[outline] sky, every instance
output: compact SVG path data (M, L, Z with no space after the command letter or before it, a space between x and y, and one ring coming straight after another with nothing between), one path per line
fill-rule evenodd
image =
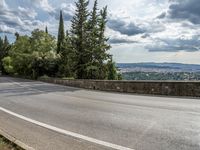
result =
M118 63L158 62L170 62L192 64L200 64L200 5L199 0L122 0L99 0L98 4L100 9L107 5L108 7L108 18L106 34L112 47L110 52L113 56L114 61ZM49 31L52 35L57 36L59 13L62 9L64 17L66 30L70 29L70 21L73 16L75 9L75 0L0 0L0 36L2 37L6 35L9 37L10 42L14 42L14 33L17 32L23 35L27 34L29 35L33 29L39 28L44 30L46 25ZM91 10L94 0L90 0L89 9Z

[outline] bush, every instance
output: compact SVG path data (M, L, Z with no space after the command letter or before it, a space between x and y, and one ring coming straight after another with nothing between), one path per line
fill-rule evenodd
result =
M61 79L66 80L74 80L74 77L64 77Z
M14 67L12 65L12 61L11 57L7 56L9 57L5 57L2 61L3 61L3 66L6 72L6 73L11 74L15 73L14 72Z
M49 79L50 77L46 75L42 76L41 75L40 79Z

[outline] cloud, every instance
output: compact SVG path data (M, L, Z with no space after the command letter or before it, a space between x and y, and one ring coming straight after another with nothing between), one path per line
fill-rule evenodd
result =
M184 37L172 39L173 38L156 39L155 43L153 45L149 45L145 47L151 52L157 52L161 51L166 52L172 52L185 51L190 52L199 51L200 49L200 44L199 46L200 40L199 35L195 35L190 38L189 39Z
M171 3L170 4L167 12L164 12L156 18L164 19L165 18L171 19L177 21L182 21L187 20L193 23L194 24L200 24L200 5L199 0L170 0Z
M158 19L162 19L166 17L166 12L162 12L159 16L157 16Z
M6 3L5 4L5 0L1 0L0 3L0 8L3 9L8 9L8 7Z
M35 5L36 6L41 8L45 11L49 13L51 13L55 11L53 7L50 5L48 0L31 0L31 3L32 1Z
M108 20L108 24L107 24L109 28L113 29L112 30L120 32L120 33L125 35L132 36L146 32L135 24L136 23L130 22L128 23L124 21L123 20L118 18L119 19L115 19L109 18Z
M138 43L135 41L131 40L127 38L120 38L118 37L114 38L114 37L110 39L109 42L111 44L127 44Z
M7 33L12 34L16 32L17 31L13 28L11 28L5 25L0 25L0 33Z
M19 6L15 9L13 9L9 8L5 1L1 1L0 5L3 6L1 10L0 8L0 18L1 32L12 33L15 31L13 29L18 32L29 32L33 29L39 27L37 26L41 26L42 22L38 20L35 19L35 18L37 15L36 11L34 9L30 8L26 8Z
M74 5L70 3L62 3L60 7L59 7L54 11L56 12L51 15L55 16L55 19L58 20L59 20L60 10L62 10L63 14L63 18L66 22L67 21L71 20L74 15L75 9L76 9Z
M26 8L19 6L18 9L18 13L20 13L20 16L25 16L23 17L34 19L37 15L36 11L34 9Z

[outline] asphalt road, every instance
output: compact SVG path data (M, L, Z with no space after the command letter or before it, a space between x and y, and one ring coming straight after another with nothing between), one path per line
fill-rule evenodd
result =
M76 88L68 87L40 82L36 82L27 80L4 77L0 77L0 107L20 115L56 128L83 136L79 138L75 136L60 133L45 128L24 120L0 110L0 129L4 130L23 141L34 148L43 150L47 149L50 150L65 149L69 150L74 149L93 149L91 150L113 149L105 144L114 144L122 147L118 149L129 148L135 150L200 150L200 100L196 99L162 97L144 96L140 96L128 94L110 93L106 92L92 91ZM85 137L93 139L88 141ZM97 142L92 142L97 139Z

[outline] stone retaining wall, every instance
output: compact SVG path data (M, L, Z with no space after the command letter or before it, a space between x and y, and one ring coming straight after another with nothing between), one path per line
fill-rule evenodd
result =
M41 81L69 86L77 87L82 88L89 89L106 91L119 92L131 93L142 94L160 95L179 96L183 96L200 97L200 82L194 81L179 81L129 81L114 81L94 80L67 80L51 78L43 79L45 78L41 79L38 79Z

